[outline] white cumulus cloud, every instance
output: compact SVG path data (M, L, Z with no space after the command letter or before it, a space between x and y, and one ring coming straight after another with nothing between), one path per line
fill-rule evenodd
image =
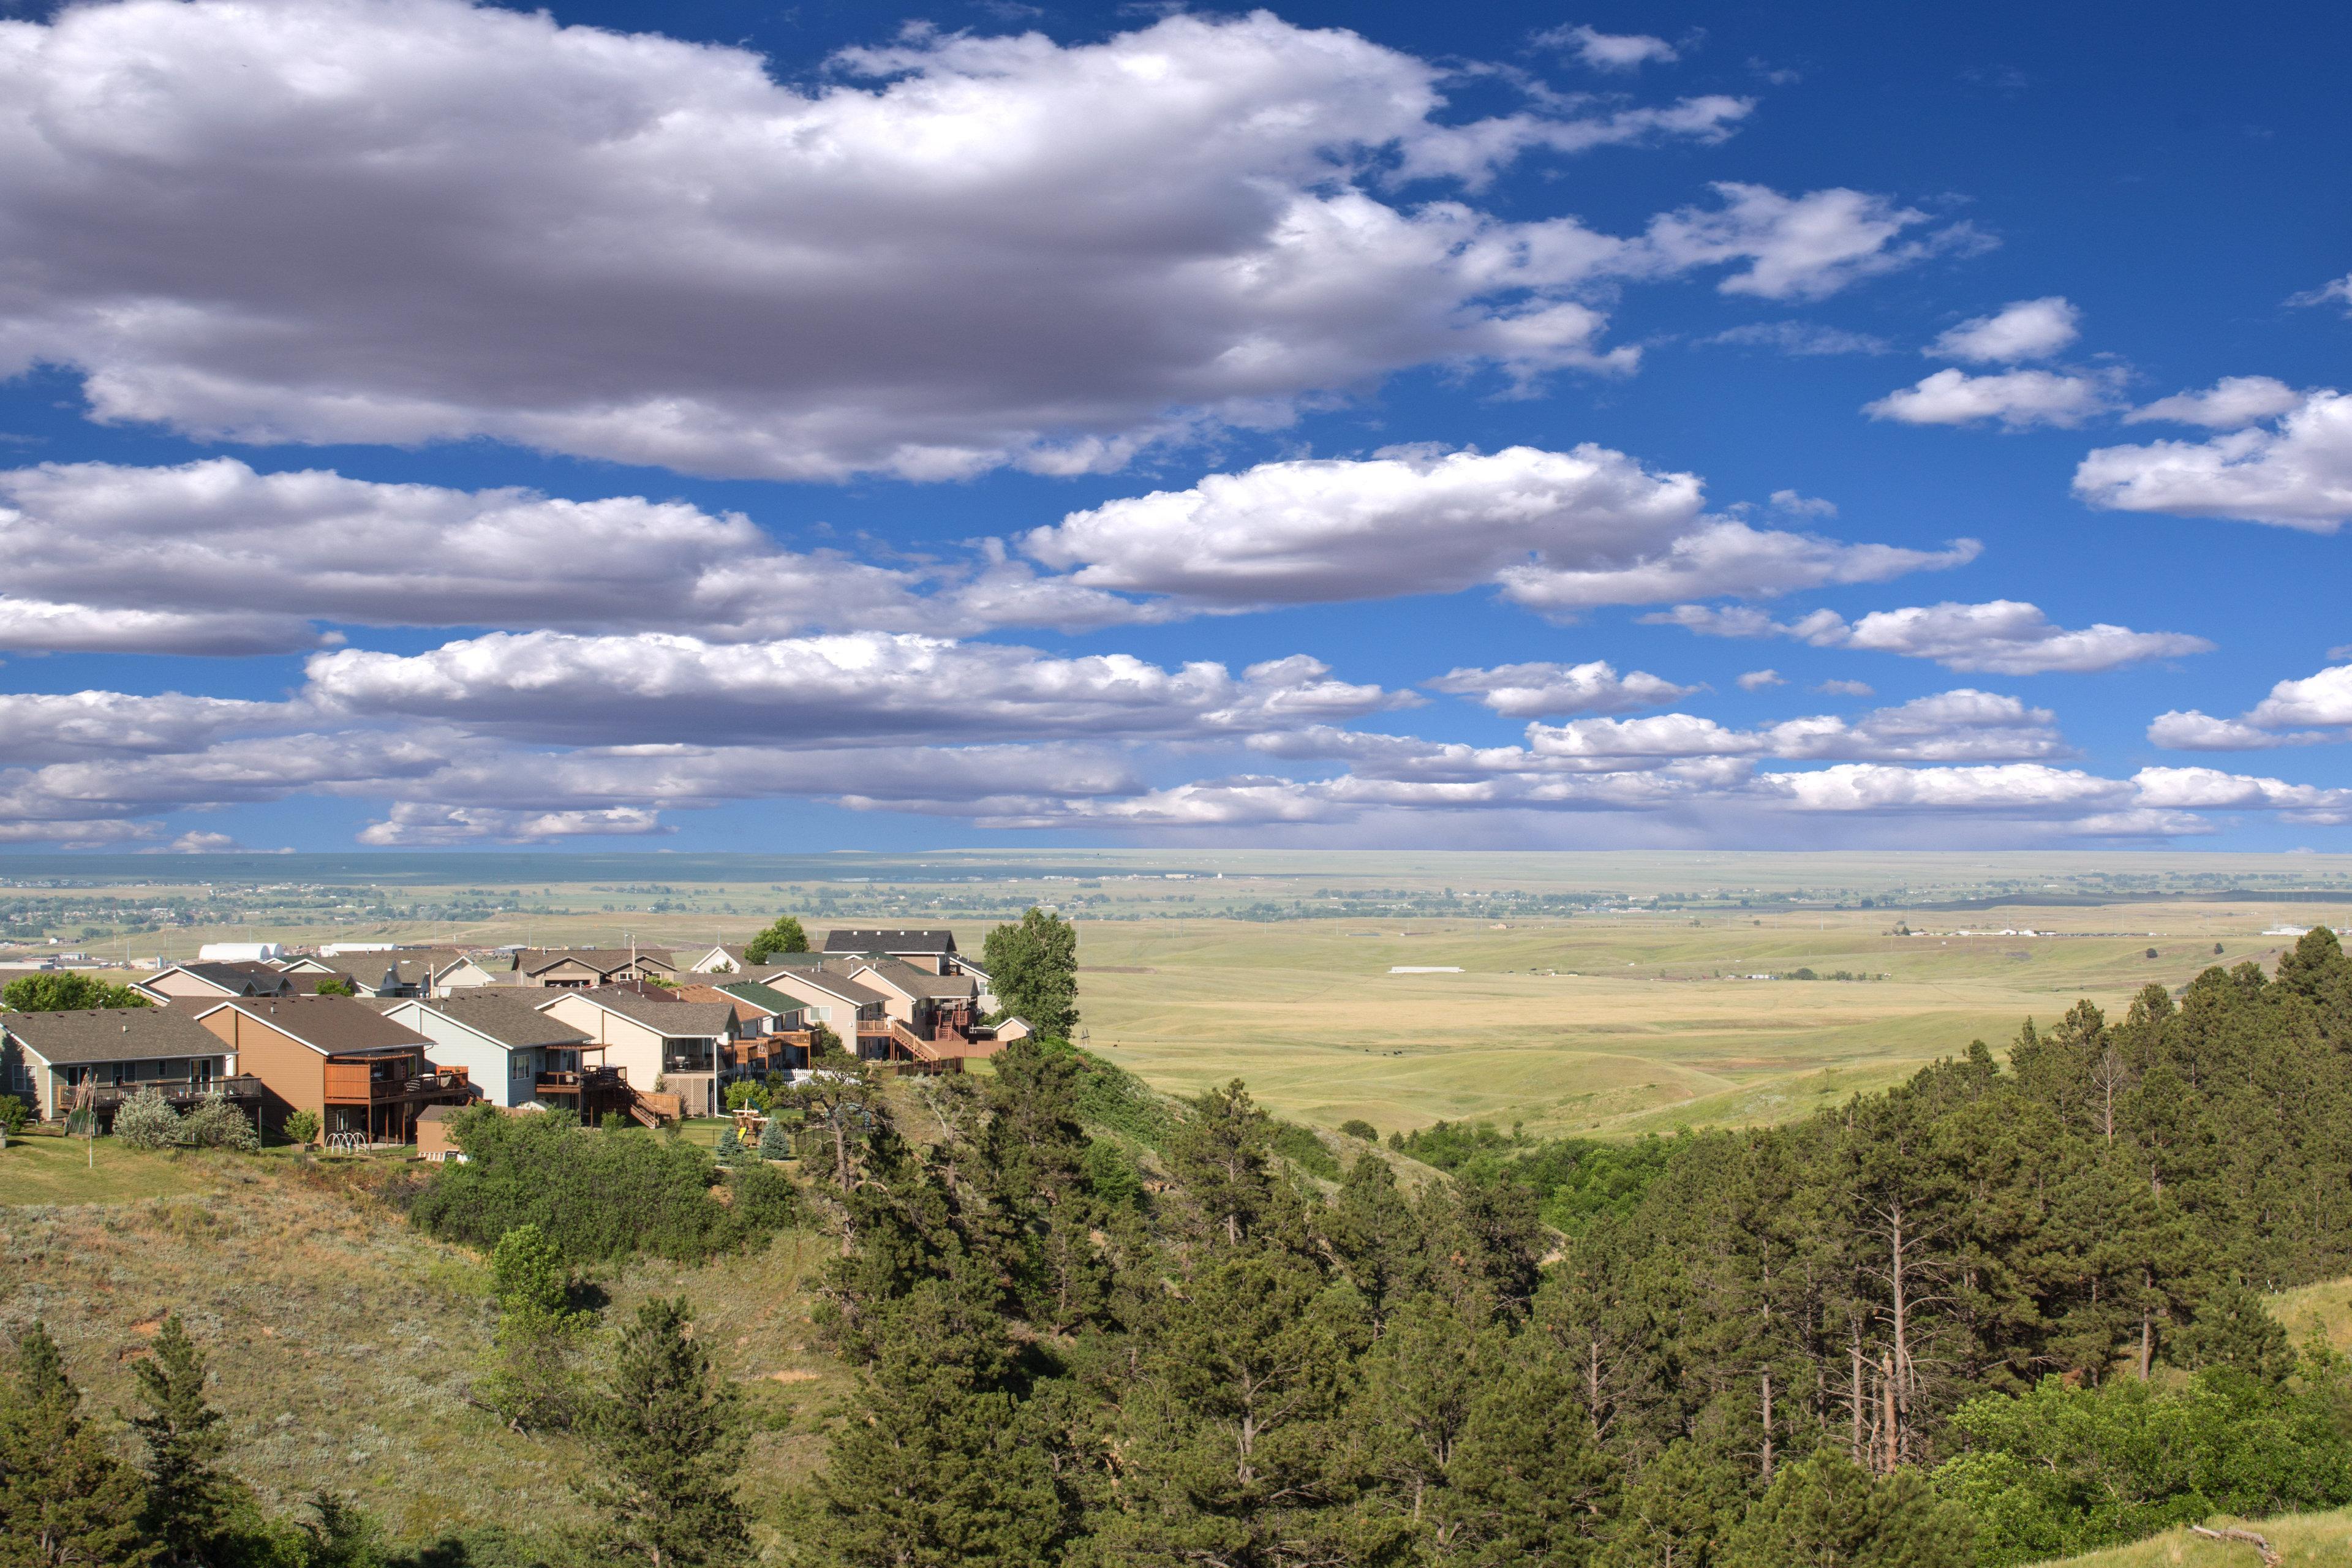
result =
M2240 520L2333 533L2352 513L2352 395L2321 388L2305 393L2272 425L2232 430L2203 441L2167 441L2093 449L2079 465L2072 484L2076 496L2091 506L2107 510Z
M1213 661L1168 668L1122 654L1055 659L1026 648L901 635L857 634L722 645L669 633L593 637L544 632L488 635L410 656L349 649L310 658L306 698L324 710L357 717L403 715L531 740L594 743L796 742L804 744L1229 732L1347 717L1420 700L1330 679L1326 667L1302 656L1255 665L1236 676Z
M1703 513L1701 481L1687 473L1654 473L1623 454L1587 443L1565 453L1517 446L1496 453L1401 451L1361 460L1316 459L1262 464L1238 474L1210 476L1189 489L1116 500L1024 535L1022 549L1081 588L1162 595L1195 607L1245 607L1454 591L1497 582L1507 599L1544 612L1710 595L1769 595L1832 582L1869 581L1962 563L1977 552L1971 541L1935 553L1768 531Z
M1844 647L1931 659L1957 670L2014 674L2099 672L2138 661L2211 651L2211 642L2191 635L2164 632L2146 633L2104 622L2075 630L2058 626L2031 603L1999 599L1980 604L1946 603L1874 612L1850 623L1833 612L1822 609L1793 622L1781 623L1753 608L1685 605L1643 617L1650 623L1678 625L1702 635L1736 637L1785 637L1818 647Z
M1434 690L1472 697L1497 713L1513 718L1621 712L1658 706L1691 694L1696 688L1680 685L1641 670L1621 674L1607 661L1591 661L1571 666L1552 662L1527 662L1484 668L1460 668L1422 684Z
M1864 406L1870 416L1906 424L1956 426L1993 419L2012 432L2041 425L2072 427L2115 406L2108 379L2098 375L2032 369L1973 375L1956 368L1945 368Z
M1925 352L1933 356L1975 363L2009 363L2047 358L2073 343L2079 335L2079 309L2061 296L2012 302L1993 314L1967 321L1943 331Z
M1566 367L1624 370L1633 354L1601 345L1601 314L1577 296L1599 279L1745 263L1735 289L1811 295L1924 255L1916 217L1874 195L1736 188L1728 211L1670 220L1676 245L1601 235L1566 216L1507 221L1460 199L1395 200L1395 174L1454 178L1465 193L1527 152L1726 135L1751 105L1721 94L1609 110L1552 98L1484 121L1446 117L1443 67L1340 30L1297 27L1265 12L1227 18L1178 15L1091 43L912 29L890 46L844 51L806 86L778 79L754 52L557 24L549 15L449 0L119 0L9 24L0 69L0 374L53 363L78 372L95 416L247 442L404 443L485 437L570 454L719 475L827 479L864 470L936 479L1011 464L1052 474L1116 468L1143 444L1223 424L1280 424L1303 395L1355 388L1410 364L1492 365L1520 378Z
M2124 416L2124 423L2164 422L2192 425L2215 429L2238 429L2292 411L2303 402L2303 395L2276 379L2265 376L2224 377L2209 389L2183 392L2133 409Z
M1711 265L1745 263L1717 284L1720 292L1774 300L1821 300L1863 279L1908 266L1932 254L1984 244L1983 237L1963 224L1935 228L1924 211L1896 205L1883 196L1844 188L1824 189L1792 197L1759 184L1720 181L1713 186L1722 205L1713 211L1690 206L1653 219L1643 238L1652 268L1663 273Z
M1538 45L1570 49L1589 67L1606 71L1632 71L1650 62L1671 63L1680 58L1678 50L1664 39L1648 35L1603 33L1586 24L1549 30L1538 35L1534 40Z

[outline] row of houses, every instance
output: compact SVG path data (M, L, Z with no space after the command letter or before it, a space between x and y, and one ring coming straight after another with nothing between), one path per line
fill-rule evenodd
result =
M563 1106L592 1123L616 1113L647 1123L719 1110L730 1082L804 1070L824 1030L861 1058L923 1071L954 1070L1029 1032L1021 1019L979 1022L994 1006L982 972L961 963L947 931L833 931L823 951L752 963L740 946L682 956L664 950L518 950L496 955L404 949L383 956L379 983L311 956L173 965L137 984L155 1006L0 1015L0 1088L26 1099L45 1121L86 1106L105 1121L124 1100L152 1086L183 1105L216 1091L250 1109L263 1126L279 1131L297 1110L317 1116L322 1139L406 1143L431 1108L482 1101L504 1107Z

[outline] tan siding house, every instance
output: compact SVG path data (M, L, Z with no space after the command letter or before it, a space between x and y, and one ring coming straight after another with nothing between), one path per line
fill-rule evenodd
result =
M261 1083L264 1125L281 1131L291 1112L309 1110L320 1118L320 1138L358 1137L372 1144L413 1142L417 1113L433 1103L466 1103L475 1093L463 1069L436 1069L426 1056L431 1041L357 999L337 996L242 998L221 1003L196 1016L196 1021L231 1048L243 1073Z
M719 1109L723 1048L736 1035L736 1011L732 1005L677 1001L616 987L567 991L541 1005L541 1012L583 1033L604 1048L605 1066L624 1069L629 1085L639 1091L656 1089L679 1096L684 1116L715 1115Z

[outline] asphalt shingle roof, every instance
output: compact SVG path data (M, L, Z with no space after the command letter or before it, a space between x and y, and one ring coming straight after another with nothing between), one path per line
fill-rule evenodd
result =
M226 1001L198 1016L203 1017L224 1007L234 1007L244 1014L329 1055L381 1053L429 1047L430 1039L389 1019L381 1011L352 997L313 995L242 998Z
M526 974L538 973L570 959L605 974L628 966L635 960L648 961L666 968L675 968L673 954L669 950L643 947L633 951L625 948L616 949L537 950L518 955L517 970Z
M230 1047L184 1011L161 1006L0 1014L0 1028L51 1064L155 1059L227 1055Z
M957 951L952 931L945 929L903 929L845 928L829 931L824 946L826 953L898 953L911 952L943 953Z
M614 1012L656 1029L669 1037L714 1037L728 1035L737 1014L730 1004L698 1003L653 998L629 988L598 987L567 993L587 998Z
M531 994L515 989L470 988L420 1004L511 1048L572 1046L590 1042L590 1035L540 1010L530 998Z

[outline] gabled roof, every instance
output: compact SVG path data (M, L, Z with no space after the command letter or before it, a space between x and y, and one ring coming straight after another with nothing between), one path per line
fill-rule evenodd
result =
M805 1005L798 999L755 981L740 981L709 987L749 1003L770 1016L804 1011Z
M952 931L945 929L905 929L845 928L829 931L824 951L830 954L853 953L954 953L957 950Z
M773 971L763 978L762 984L788 982L803 984L857 1006L880 1005L887 1001L883 993L847 977L828 967L796 965Z
M909 996L950 1000L971 999L977 990L971 978L963 974L939 974L896 958L884 956L860 959L852 965L842 965L862 983L870 974L875 984L890 986Z
M228 1055L230 1047L187 1012L160 1006L0 1014L0 1029L51 1065L123 1060L140 1060Z
M740 984L722 986L702 984L681 985L678 994L681 1002L713 1003L730 1007L739 1021L747 1024L757 1018L784 1015L798 1016L805 1011L805 1004L758 984Z
M635 949L583 949L527 951L517 955L516 970L524 974L536 974L568 961L574 962L605 975L630 966L633 963L656 964L664 968L676 968L671 951L650 947Z
M352 997L312 995L228 999L196 1015L199 1021L225 1009L233 1009L326 1055L377 1054L413 1051L431 1045L429 1038L391 1020L377 1009Z
M605 1010L656 1030L667 1037L713 1037L727 1034L737 1016L732 1004L689 1002L656 999L632 989L603 986L560 993L541 1007L553 1007L568 998L589 1000Z
M459 991L446 997L426 1000L407 998L399 1005L438 1013L488 1040L510 1049L541 1047L569 1047L590 1043L592 1037L541 1010L525 994L510 989L482 987Z
M263 963L198 962L170 964L141 983L147 986L171 973L185 973L220 988L224 994L275 994L291 988L293 978Z

